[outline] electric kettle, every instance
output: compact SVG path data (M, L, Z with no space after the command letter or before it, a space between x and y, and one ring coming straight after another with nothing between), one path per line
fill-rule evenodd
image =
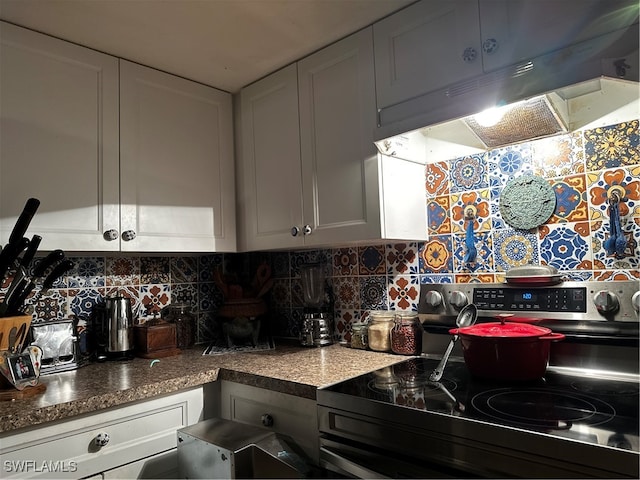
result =
M115 359L124 359L133 357L134 351L134 338L133 317L131 303L130 299L122 296L106 297L104 306L97 309L98 317L98 321L95 327L97 330L97 350L98 360Z

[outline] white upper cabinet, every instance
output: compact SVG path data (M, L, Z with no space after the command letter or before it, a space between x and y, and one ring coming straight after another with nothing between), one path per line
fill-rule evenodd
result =
M37 233L43 237L40 248L46 250L61 248L72 250L119 250L118 242L107 242L102 238L105 231L119 228L118 117L118 59L104 54L5 23L0 23L0 244L5 244L16 220L29 197L36 197L42 202L27 234Z
M394 159L393 168L386 164L387 158L378 154L372 139L376 121L372 36L370 27L323 49L243 89L241 93L241 147L238 166L238 204L241 229L239 242L240 250L255 250L321 246L386 239L417 239L426 237L423 165ZM403 178L405 187L410 183L416 188L401 188Z
M0 243L5 243L27 199L34 196L42 202L27 233L42 235L41 251L59 248L71 251L204 252L236 250L231 94L197 83L124 61L92 50L8 24L1 23L0 116Z
M374 29L377 93L377 107L382 109L470 78L551 52L555 50L623 28L637 21L638 9L637 0L422 0L376 23Z
M323 245L344 241L372 239L380 236L380 216L377 151L373 142L373 133L376 125L375 86L373 60L372 31L369 27L298 62L298 75L304 219L303 231L306 245Z
M231 98L230 94L149 68L121 60L120 71L120 118L121 250L126 251L236 251L232 115Z
M482 48L483 52L482 62L485 72L510 65L525 60L623 28L637 21L638 9L638 0L479 0Z
M238 194L239 228L239 249L252 250L293 247L301 244L302 235L293 237L291 229L302 226L302 189L299 129L297 66L293 64L243 89L240 94L241 144L239 150L237 170L239 182Z
M374 34L377 98L377 107L381 108L395 104L427 92L442 88L456 80L468 78L482 73L482 62L480 56L480 30L477 0L423 0L404 9L374 24L373 28Z

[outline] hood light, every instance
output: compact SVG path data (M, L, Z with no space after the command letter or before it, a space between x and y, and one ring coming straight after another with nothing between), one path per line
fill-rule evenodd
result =
M488 148L493 148L561 133L566 133L567 129L558 116L547 97L543 95L521 102L491 109L491 113L482 112L481 114L465 117L464 121L467 125Z
M484 127L490 127L494 126L501 121L505 114L510 108L509 106L505 106L501 107L496 107L490 108L484 111L472 116L473 120L481 126Z

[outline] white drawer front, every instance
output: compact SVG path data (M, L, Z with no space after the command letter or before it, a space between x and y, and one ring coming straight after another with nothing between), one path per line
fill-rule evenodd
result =
M176 430L201 420L203 406L202 389L199 388L126 406L106 410L95 414L60 422L2 438L0 453L2 478L77 478L95 474L152 455L169 450L176 447ZM103 447L97 447L94 439L100 434L108 434L109 440Z
M221 388L221 416L226 419L248 424L269 428L274 431L290 436L312 459L317 461L319 449L318 442L317 405L315 401L282 393L232 382L222 381ZM269 414L273 420L273 426L267 426L262 423L263 414Z

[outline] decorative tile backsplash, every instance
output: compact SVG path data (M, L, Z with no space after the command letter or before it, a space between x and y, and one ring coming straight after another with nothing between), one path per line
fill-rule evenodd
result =
M301 251L159 257L91 256L74 258L75 268L35 304L34 321L71 316L85 318L104 297L118 293L130 297L138 315L151 315L171 303L188 303L198 318L198 342L219 341L223 336L215 314L225 299L212 278L216 267L234 274L246 284L263 260L270 264L275 283L266 297L270 308L265 324L274 336L298 337L303 313L303 301L299 267L306 262L320 261L325 263L328 288L327 300L334 312L336 334L341 339L349 339L351 323L363 321L370 309L416 310L421 283L501 282L508 268L527 263L542 263L554 266L573 281L640 278L638 245L640 241L640 184L639 121L635 121L528 142L480 154L427 165L425 169L425 205L428 222L428 241ZM509 181L524 174L534 174L545 178L556 194L556 207L550 219L532 231L512 229L500 214L500 193ZM609 236L608 200L614 190L622 197L619 208L626 245L623 255L607 255L603 243ZM465 217L470 208L474 215L472 239L466 238L470 220ZM467 257L470 239L477 253L472 263Z

